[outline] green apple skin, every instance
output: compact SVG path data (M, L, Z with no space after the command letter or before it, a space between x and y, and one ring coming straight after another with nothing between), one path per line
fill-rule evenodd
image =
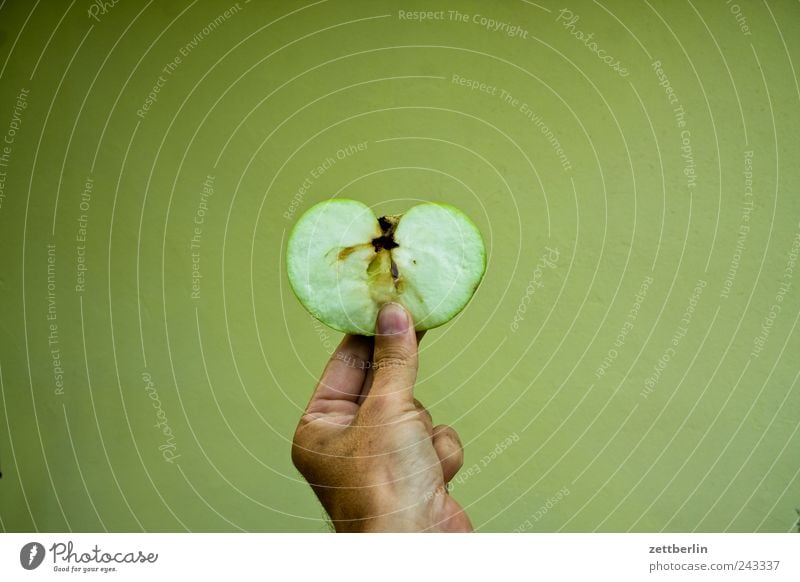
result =
M315 317L333 329L349 334L374 335L377 314L382 304L391 300L404 305L411 313L418 331L435 328L449 321L463 309L476 291L486 269L486 251L479 229L465 214L452 205L432 202L415 205L404 214L377 218L369 207L356 200L334 199L317 203L300 217L289 235L286 253L287 273L293 292L303 306Z

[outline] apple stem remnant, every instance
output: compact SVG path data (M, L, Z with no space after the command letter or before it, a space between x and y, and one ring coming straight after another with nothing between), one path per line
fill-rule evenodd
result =
M394 239L394 231L402 215L389 215L378 218L378 222L383 235L372 240L372 243L377 253L382 249L390 250L399 246Z
M398 243L394 239L394 233L397 226L402 215L389 215L378 218L378 222L382 232L381 236L375 238L371 242L376 254L380 255L383 250L388 252L390 264L390 272L396 286L400 276L397 265L391 257L391 250L398 247ZM345 260L351 254L358 249L365 245L354 245L347 247L341 248L337 255L337 260Z
M390 263L390 271L395 287L398 287L398 281L400 277L398 268L391 255L391 250L399 246L394 239L394 233L397 226L402 215L387 215L379 218L378 221L382 231L382 236L373 239L372 243L377 254L382 250L389 251Z

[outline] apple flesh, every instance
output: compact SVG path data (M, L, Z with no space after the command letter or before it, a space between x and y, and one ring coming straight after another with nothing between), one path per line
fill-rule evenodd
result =
M392 301L404 305L412 315L417 330L430 329L446 323L465 307L482 279L486 265L486 252L479 230L467 216L453 206L437 203L426 203L414 206L404 214L376 217L369 207L355 200L335 199L317 204L303 214L289 236L286 255L288 277L292 288L301 303L313 316L334 329L351 334L374 335L377 314L382 304Z

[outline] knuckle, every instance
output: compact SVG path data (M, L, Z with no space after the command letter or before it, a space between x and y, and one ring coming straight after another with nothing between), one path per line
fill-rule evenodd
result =
M381 361L400 362L406 364L412 360L413 350L406 343L400 342L393 342L382 345L376 345L375 354L376 363Z
M460 455L463 451L463 449L458 441L452 437L448 435L444 440L444 446L447 450L450 455Z
M305 450L297 442L293 442L291 450L291 458L292 462L296 469L302 473L307 469L307 455Z
M448 444L448 446L459 449L463 451L463 446L459 436L455 429L446 425L440 425L437 429L437 436L445 440Z
M303 475L307 475L318 462L318 454L320 447L319 439L312 433L307 430L309 426L301 424L296 431L291 448L291 460L296 469Z
M376 371L388 371L409 368L411 363L408 356L401 354L382 354L375 362L374 367Z
M323 449L319 447L318 442L312 442L303 444L293 443L292 447L291 456L293 464L298 471L305 479L311 483L318 483L325 480L325 476L329 470L329 464Z
M453 466L453 472L455 473L459 471L463 467L464 461L464 457L463 453L459 448L459 450L451 454L450 461Z
M460 438L456 430L454 429L450 428L447 432L450 439L451 438L456 445L461 449L463 449L462 443Z

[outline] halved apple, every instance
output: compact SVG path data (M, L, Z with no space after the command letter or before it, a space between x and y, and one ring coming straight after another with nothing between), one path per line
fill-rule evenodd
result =
M417 330L430 329L446 323L465 307L482 279L486 265L486 252L479 230L466 215L449 204L425 203L413 207L404 214L376 217L370 208L357 200L334 199L318 203L303 214L290 233L286 255L288 276L292 289L302 304L313 316L334 329L351 334L374 335L377 314L382 304L391 301L404 305L412 315Z

